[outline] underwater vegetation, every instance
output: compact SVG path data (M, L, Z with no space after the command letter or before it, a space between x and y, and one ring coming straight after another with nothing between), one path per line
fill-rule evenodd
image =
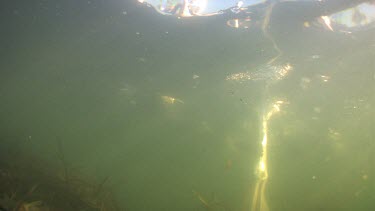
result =
M12 150L5 150L3 146L0 155L0 211L64 211L68 210L101 211L115 211L120 210L115 201L112 193L106 186L107 178L99 182L89 179L82 173L70 171L64 159L63 152L60 141L58 139L58 156L63 165L63 169L60 167L56 168L24 150L14 149L16 147L7 147ZM62 176L59 172L63 172Z

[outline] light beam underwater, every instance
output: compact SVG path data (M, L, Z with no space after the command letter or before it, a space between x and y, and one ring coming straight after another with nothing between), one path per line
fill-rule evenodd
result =
M262 136L263 136L261 144L262 148L262 151L259 163L256 171L257 175L257 181L252 198L251 211L269 211L268 203L267 203L265 195L265 189L267 184L268 176L268 160L267 162L268 154L268 125L269 121L274 114L280 112L280 105L286 103L283 101L277 101L272 104L272 106L269 111L265 112L262 117Z

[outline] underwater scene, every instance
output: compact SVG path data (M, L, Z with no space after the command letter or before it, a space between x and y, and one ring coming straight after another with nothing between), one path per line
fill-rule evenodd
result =
M373 211L375 207L375 0L84 0L7 0L1 3L0 76L0 211L284 211Z

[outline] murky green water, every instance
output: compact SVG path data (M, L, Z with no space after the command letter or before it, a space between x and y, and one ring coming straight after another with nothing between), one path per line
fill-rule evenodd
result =
M109 176L108 184L114 191L121 205L128 210L146 211L153 210L249 210L257 180L256 169L261 154L262 118L274 101L283 101L280 111L268 120L268 179L265 194L270 211L358 210L369 211L375 208L375 109L375 50L374 29L348 34L333 33L322 29L306 28L295 19L281 17L273 22L272 35L284 53L277 61L277 65L289 64L292 68L285 77L275 78L275 70L265 64L277 54L271 41L264 36L260 28L238 29L227 27L221 18L196 18L184 20L162 16L134 2L116 1L36 1L13 2L1 8L1 16L0 141L20 146L39 156L57 163L56 138L63 140L66 159L70 166L85 172L100 180ZM226 80L230 75L245 71L252 76L241 80ZM210 204L208 209L202 200Z

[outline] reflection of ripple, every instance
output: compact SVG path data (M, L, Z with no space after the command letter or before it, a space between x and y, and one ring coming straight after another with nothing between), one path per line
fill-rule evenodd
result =
M226 80L240 81L240 82L244 81L253 80L251 81L266 80L272 80L270 81L280 80L286 77L287 75L293 68L289 63L282 65L266 65L260 68L253 72L248 72L250 71L235 73L230 75L226 77Z

